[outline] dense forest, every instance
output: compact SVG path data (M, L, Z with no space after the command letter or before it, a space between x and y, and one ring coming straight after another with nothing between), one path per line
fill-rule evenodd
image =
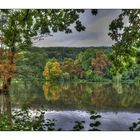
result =
M21 78L27 80L42 80L46 79L48 81L62 82L66 81L73 82L113 82L117 81L128 82L132 82L136 81L139 82L140 70L140 66L139 64L135 64L132 69L127 70L123 72L124 73L118 75L113 71L111 57L112 51L112 47L108 47L107 46L103 47L83 47L79 48L73 47L74 48L64 47L45 47L41 48L37 47L30 47L21 51L20 49L20 57L22 57L22 61L21 59L17 60L16 64L17 66L17 73L16 78Z

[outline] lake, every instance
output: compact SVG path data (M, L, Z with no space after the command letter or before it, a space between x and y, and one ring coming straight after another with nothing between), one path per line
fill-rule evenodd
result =
M84 128L83 130L89 130L90 116L89 111L96 110L102 117L98 119L101 123L99 129L104 131L108 130L112 131L116 130L119 131L124 130L129 130L129 128L132 124L134 122L140 117L140 86L136 84L123 84L119 83L115 84L115 83L111 84L105 83L69 83L57 84L45 83L38 81L38 83L34 83L30 81L22 82L13 82L10 91L10 95L6 95L0 94L0 114L4 112L11 112L15 109L23 108L21 107L25 106L29 106L33 110L39 109L43 107L45 111L45 118L51 119L55 119L56 128L62 128L62 130L72 130L73 125L76 120L85 121Z

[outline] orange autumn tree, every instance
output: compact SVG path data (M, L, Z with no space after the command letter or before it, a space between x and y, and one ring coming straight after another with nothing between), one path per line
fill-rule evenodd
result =
M103 52L97 52L95 58L94 57L91 61L91 65L94 72L96 74L100 76L104 76L104 71L106 67L107 66L111 64L111 63L107 57Z
M7 79L11 78L15 75L14 70L16 66L16 64L14 63L10 63L11 57L16 57L15 56L15 53L14 55L9 52L8 51L1 48L0 49L0 53L1 51L0 55L1 59L0 60L0 74L1 84L2 88L1 86L2 90L3 88L7 88L5 87L7 83L6 84L6 79ZM15 58L11 58L13 59Z
M77 75L81 78L83 78L84 72L84 70L78 61L74 60L71 58L65 58L63 64L63 71L69 73L71 78L74 78L75 75Z
M12 50L10 48L3 45L5 39L1 34L0 41L0 45L1 43L0 48L0 92L5 92L6 90L6 93L9 88L10 82L11 82L11 78L15 76L16 72L15 69L16 71L16 65L15 61L19 59L20 58L20 54L14 51L10 51Z
M12 52L8 49L10 48L7 48L3 47L3 40L4 39L0 38L1 47L0 48L0 89L2 93L3 91L8 89L9 87L8 88L10 80L9 81L6 79L11 79L14 75L15 77L15 69L16 67L15 60L19 58L19 54L15 52Z

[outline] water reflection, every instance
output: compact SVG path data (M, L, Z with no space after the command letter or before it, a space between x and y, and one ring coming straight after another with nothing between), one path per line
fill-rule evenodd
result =
M61 87L60 89L59 85L52 85L48 83L47 83L43 85L43 87L45 98L46 100L50 100L54 101L59 99L60 97L61 91Z
M84 114L88 111L95 110L101 113L102 117L102 123L101 130L128 130L129 125L134 121L136 121L139 116L140 112L140 86L133 84L115 84L95 83L83 84L77 83L69 84L71 83L60 84L48 83L42 84L41 82L37 85L35 85L28 81L29 82L23 83L24 82L18 83L13 83L10 89L10 94L0 94L0 116L7 114L8 120L12 125L11 117L12 119L11 112L16 108L21 108L24 106L28 106L33 109L37 109L43 105L46 109L51 111L54 110L51 114L50 118L53 116L59 123L65 127L70 127L64 125L71 120L77 120L81 118L78 116L83 116L83 119L87 121ZM77 116L71 115L77 110L79 110ZM121 122L120 118L127 118ZM49 117L48 113L46 117ZM123 122L126 120L125 124Z
M12 118L11 103L11 99L9 94L8 93L6 94L1 93L0 96L0 118L3 119L3 117L7 116L6 117L6 118L9 124L12 125Z
M140 87L134 84L120 84L122 83L114 84L93 83L91 84L69 84L64 85L45 83L43 86L44 96L45 94L45 98L47 101L51 101L55 104L58 105L58 102L69 105L75 105L79 110L79 108L82 109L82 108L86 110L87 109L106 110L110 109L111 110L126 109L130 109L134 111L133 109L138 109L140 106Z
M113 83L114 84L96 83L87 83L89 84L83 83L85 84L75 83L71 84L69 83L59 84L53 83L48 83L42 84L40 81L38 85L31 84L33 83L29 81L25 83L21 82L22 83L13 83L10 89L10 93L12 104L12 106L18 106L20 107L26 105L26 106L30 106L34 108L39 108L40 106L44 106L48 109L55 110L83 110L88 111L92 110L103 111L114 111L127 110L136 111L140 112L140 87L139 85L131 84L120 84L122 83L117 84Z

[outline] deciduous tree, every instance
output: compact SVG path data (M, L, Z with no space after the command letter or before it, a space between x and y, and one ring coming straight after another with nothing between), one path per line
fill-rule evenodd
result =
M121 14L117 18L112 21L109 27L110 33L109 31L109 35L115 42L115 44L113 46L113 51L111 59L112 59L113 63L113 69L114 73L121 73L124 71L129 69L136 63L137 53L139 51L140 47L140 10L136 9L124 9L126 10L122 10Z
M97 52L96 55L96 57L91 60L92 70L93 68L94 73L100 76L104 76L104 71L106 66L111 64L110 63L110 62L106 55L102 52Z

